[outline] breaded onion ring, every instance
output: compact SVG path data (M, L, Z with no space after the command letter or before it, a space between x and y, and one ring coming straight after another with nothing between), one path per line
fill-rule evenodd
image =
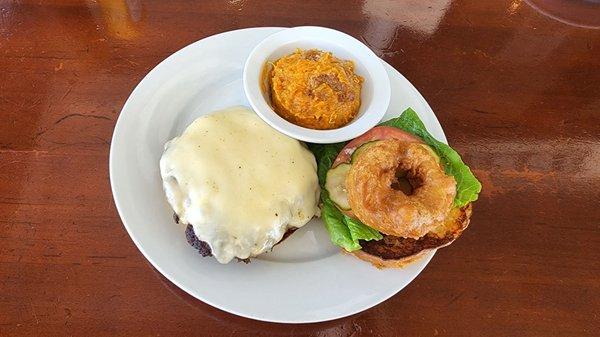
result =
M350 168L346 181L349 203L356 217L369 226L389 235L417 239L429 232L438 223L446 218L456 194L456 183L453 177L446 175L437 158L425 145L401 141L394 139L389 139L376 142L360 154ZM405 173L408 180L413 187L412 194L407 195L391 186L397 181L397 176L399 172Z

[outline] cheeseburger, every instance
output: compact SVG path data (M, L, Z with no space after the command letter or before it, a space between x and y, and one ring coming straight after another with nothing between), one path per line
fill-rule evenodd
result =
M160 171L167 200L174 212L176 221L186 227L186 236L189 243L205 256L213 256L219 263L227 263L234 259L245 260L271 250L288 233L306 224L318 210L319 187L314 156L303 144L272 129L252 111L243 107L234 107L197 118L182 134L167 143L160 161Z

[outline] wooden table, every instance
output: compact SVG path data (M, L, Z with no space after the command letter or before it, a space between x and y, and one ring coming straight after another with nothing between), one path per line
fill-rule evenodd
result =
M0 336L106 336L110 335L181 336L599 336L600 319L600 30L578 27L552 19L522 1L413 1L300 1L296 4L273 1L172 1L0 1L0 241ZM236 317L205 305L174 287L148 264L124 230L112 200L108 174L108 156L113 127L128 95L145 74L167 56L190 43L213 34L242 27L320 25L340 29L360 39L414 83L434 109L452 145L460 151L484 185L469 229L452 247L439 252L421 275L400 293L379 306L355 316L326 323L306 325L269 324ZM598 6L587 5L589 17L600 15Z

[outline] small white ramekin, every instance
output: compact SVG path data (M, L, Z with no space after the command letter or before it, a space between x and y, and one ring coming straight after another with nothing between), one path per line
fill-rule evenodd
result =
M300 140L313 143L334 143L352 139L364 133L374 126L382 119L389 105L391 93L389 78L381 60L365 45L353 37L344 33L330 28L306 26L286 29L271 35L258 44L249 55L245 64L243 75L243 83L246 96L252 107L261 118L275 129L287 135ZM340 128L328 130L315 130L296 125L279 116L271 107L270 100L263 81L263 69L267 64L293 52L299 49L317 49L332 52L337 58L351 60L355 63L355 72L364 78L361 93L361 105L356 118L348 124Z

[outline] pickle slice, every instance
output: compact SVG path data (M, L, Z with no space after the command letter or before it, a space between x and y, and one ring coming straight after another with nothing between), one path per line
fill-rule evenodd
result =
M328 192L331 199L340 209L347 210L351 209L349 204L345 181L349 171L351 164L345 163L339 165L334 168L330 169L327 173L326 177L325 188Z
M351 162L355 162L356 158L363 152L377 142L378 141L371 141L364 143L357 148L356 149L352 154L351 157Z

